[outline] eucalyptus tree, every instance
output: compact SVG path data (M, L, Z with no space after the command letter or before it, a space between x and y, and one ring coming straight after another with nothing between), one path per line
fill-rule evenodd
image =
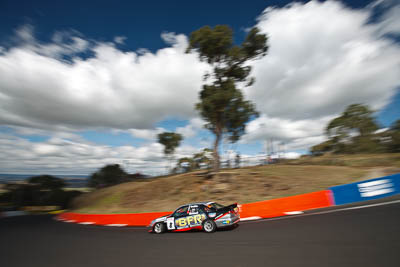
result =
M373 115L373 111L366 105L360 104L353 104L348 106L344 112L339 116L330 121L326 128L326 132L335 151L339 153L355 153L378 152L382 149L378 141L374 135L375 131L379 129L379 127Z
M180 143L183 139L181 134L172 132L166 132L158 134L158 142L164 146L164 155L166 156L167 160L172 158L176 148L180 145Z
M206 73L204 76L205 83L200 92L200 100L195 106L201 116L207 123L205 127L215 135L215 139L213 147L213 169L216 173L220 168L219 151L219 145L224 134L227 135L228 140L233 143L238 141L245 131L245 127L247 122L258 115L254 104L244 98L241 88L252 85L256 79L249 76L251 71L250 60L258 59L266 55L268 49L267 42L267 35L261 34L258 28L252 28L248 33L243 42L239 45L235 45L233 39L233 31L228 25L218 25L213 28L209 26L205 26L191 33L189 45L187 49L187 53L194 52L198 54L200 60L209 64L211 68L211 72Z

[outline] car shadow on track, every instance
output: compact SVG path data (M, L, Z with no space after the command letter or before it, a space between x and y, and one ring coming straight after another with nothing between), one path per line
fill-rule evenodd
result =
M180 234L197 233L207 233L202 230L196 229L192 229L192 230L176 232L167 232L163 234ZM218 232L226 232L233 231L239 227L239 224L236 224L236 225L224 227L223 228L219 228L215 231ZM154 234L156 233L151 233Z

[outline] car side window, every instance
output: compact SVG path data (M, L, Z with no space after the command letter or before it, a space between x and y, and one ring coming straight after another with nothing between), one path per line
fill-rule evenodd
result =
M174 217L178 217L182 216L187 215L188 207L189 206L186 206L182 207L176 210L173 214Z
M209 207L202 205L200 209L201 212L207 212L205 213L211 212L211 209Z
M190 206L189 211L189 215L191 215L198 214L199 212L198 206Z
M217 210L214 205L215 204L210 204L208 206L207 204L207 208L211 211L209 212L215 212Z

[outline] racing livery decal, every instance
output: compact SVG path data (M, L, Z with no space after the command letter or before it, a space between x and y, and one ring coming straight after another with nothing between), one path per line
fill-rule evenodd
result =
M174 232L187 231L195 229L202 230L209 233L216 231L217 228L221 228L229 226L236 226L240 219L236 203L226 206L213 202L199 202L197 203L192 203L181 206L172 213L168 215L154 219L149 225L150 229L149 232L153 232L159 234L169 231Z
M206 217L205 214L196 214L198 215L189 216L181 218L175 220L175 223L178 228L189 227L194 226L201 225L202 221L204 221Z
M172 217L170 217L166 219L167 226L168 230L172 230L175 229L174 218Z

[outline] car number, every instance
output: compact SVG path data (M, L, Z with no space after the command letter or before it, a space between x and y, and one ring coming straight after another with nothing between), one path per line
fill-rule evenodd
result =
M172 230L175 229L175 225L174 218L172 217L169 218L168 217L166 221L168 230Z

